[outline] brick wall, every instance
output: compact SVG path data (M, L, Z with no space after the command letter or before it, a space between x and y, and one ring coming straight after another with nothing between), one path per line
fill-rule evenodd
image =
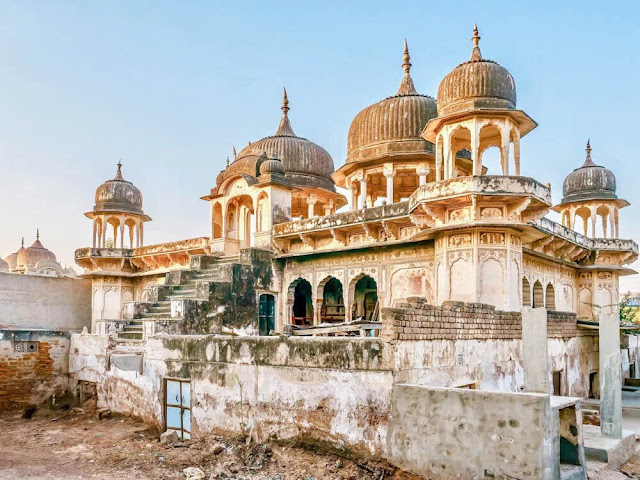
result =
M55 394L62 395L67 391L69 386L68 369L69 347L69 334L65 332L49 332L17 330L0 330L0 410L19 409L30 404L41 404ZM27 347L37 345L37 351L29 351ZM16 351L16 343L20 343L18 350L22 349L25 351Z
M424 298L412 297L392 308L382 309L382 336L389 340L501 340L520 339L522 336L520 312L497 311L494 306L479 303L445 302L440 306L429 305ZM577 336L576 314L550 311L548 315L548 338L567 338Z
M549 338L561 338L565 339L577 336L577 317L576 313L566 312L548 311L547 315L548 319L548 323L547 326L548 330L547 334Z

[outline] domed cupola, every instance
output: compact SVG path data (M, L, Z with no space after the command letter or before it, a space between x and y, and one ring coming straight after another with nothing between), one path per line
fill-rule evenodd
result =
M405 38L403 61L404 76L396 95L384 99L364 109L356 115L349 128L347 151L347 163L370 160L391 155L397 156L416 155L422 154L426 151L433 152L433 145L421 138L421 132L430 120L437 116L436 100L428 95L419 94L416 90L410 72L411 65L409 52L407 43Z
M117 167L117 172L114 178L105 182L96 189L94 212L98 211L105 212L124 212L143 215L142 205L143 200L141 191L132 183L123 178L121 170L122 164L118 162Z
M590 142L587 142L586 150L587 154L586 159L583 165L572 172L565 178L563 185L563 203L568 202L577 201L607 199L616 199L616 179L614 173L604 167L595 164L592 160Z
M473 40L474 46L470 60L459 65L442 80L439 86L437 97L438 111L438 116L444 116L476 109L516 109L516 87L514 78L506 68L493 61L482 58L479 46L480 37L477 28L474 24L474 31Z
M560 214L563 226L576 230L579 223L578 218L582 219L582 234L596 238L619 238L619 209L630 205L627 201L616 196L616 179L614 173L604 167L595 164L591 157L592 148L588 140L586 147L586 159L583 165L572 172L565 178L563 185L563 197L560 203L551 208Z
M152 220L143 210L143 199L141 191L131 182L124 179L122 175L122 165L119 161L117 165L117 171L114 178L105 182L96 189L95 196L95 204L93 210L84 214L93 221L93 248L134 248L143 246L143 223Z
M331 176L334 170L334 163L332 157L325 149L311 141L296 135L293 130L288 115L290 109L286 89L283 95L282 117L275 135L266 137L250 144L240 151L234 163L230 165L229 173L235 172L234 164L243 165L248 156L253 168L252 172L244 172L256 176L259 172L260 167L256 162L263 153L270 157L276 157L280 159L286 171L286 178L294 187L309 188L319 188L335 193L335 186Z
M29 247L25 249L24 248L19 251L17 255L17 269L26 269L30 267L35 267L39 262L46 261L56 261L56 257L54 253L45 248L39 239L39 230L38 230L35 242Z

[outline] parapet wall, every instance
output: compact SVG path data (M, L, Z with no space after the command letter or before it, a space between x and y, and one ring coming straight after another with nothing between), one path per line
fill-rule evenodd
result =
M80 279L49 277L0 272L0 328L32 329L37 328L51 330L82 330L83 326L91 327L91 281Z
M382 309L383 337L388 340L397 340L401 341L414 340L511 340L522 338L522 317L520 312L509 312L496 310L494 306L479 303L445 302L440 307L427 304L426 299L413 297L399 303L393 308ZM574 313L548 311L548 337L568 339L577 336L577 319Z

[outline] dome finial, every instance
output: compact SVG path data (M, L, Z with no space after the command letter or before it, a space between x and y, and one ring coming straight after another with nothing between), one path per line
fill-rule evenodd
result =
M474 45L472 54L471 61L481 61L482 57L481 52L479 46L479 41L481 38L478 31L477 25L474 22L473 35L472 40Z
M229 156L227 156L226 159L226 167L228 168L230 164Z
M412 65L410 62L410 56L408 48L408 44L406 38L405 38L404 42L403 67L405 74L402 81L400 86L396 95L398 96L403 95L418 95L416 90L412 79L410 75L410 70Z
M590 143L590 139L588 139L586 146L586 153L587 153L585 162L583 166L596 166L593 162L591 157L591 153L592 149Z
M21 242L21 245L23 249L24 247L24 237L23 235Z
M283 115L276 133L276 136L295 136L295 133L293 131L288 118L289 104L286 88L283 87L283 103L281 108Z
M237 154L236 147L234 146L232 146L233 150L234 161L237 157Z
M37 233L36 238L38 241L40 237L39 228L37 228Z
M122 164L120 159L117 165L117 172L115 178L114 176L114 180L123 180L123 177L121 172Z

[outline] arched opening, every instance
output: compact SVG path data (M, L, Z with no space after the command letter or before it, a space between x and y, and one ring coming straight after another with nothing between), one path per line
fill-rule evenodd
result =
M98 217L98 218L95 219L94 224L94 248L99 248L103 247L102 242L102 232L103 226L102 219Z
M502 144L502 137L501 130L495 125L489 124L482 127L479 133L479 148L481 164L487 168L487 175L505 175L509 168L505 168L509 158L505 155L501 148Z
M256 212L256 232L262 232L267 231L270 227L267 222L268 218L268 197L263 192L258 199L257 203Z
M118 231L120 224L120 220L115 217L110 217L107 221L108 226L105 226L106 230L106 236L105 240L104 247L109 248L118 248Z
M579 290L578 297L578 318L587 319L591 319L593 315L592 302L592 291L588 288L584 287Z
M549 283L546 288L545 297L545 303L547 310L556 310L555 290L552 284L550 283Z
M223 234L222 228L223 220L222 207L220 203L216 202L213 207L212 224L212 230L213 238L222 238Z
M307 280L300 278L291 283L289 290L289 302L291 305L291 320L293 325L313 325L313 319L312 288Z
M599 238L607 238L608 229L609 211L609 207L602 205L597 208L596 213L600 221L595 224L596 231L594 231L594 237Z
M125 223L126 229L127 227L129 242L129 248L134 248L135 246L135 241L134 239L136 231L136 221L133 219L127 219Z
M543 287L540 281L535 281L533 289L533 308L539 308L544 307L544 298L545 296Z
M230 239L235 239L237 234L237 205L234 203L230 203L227 207L226 230L226 237Z
M357 280L352 281L353 289L352 304L352 313L351 320L359 319L367 321L377 321L379 308L378 304L377 285L376 281L368 275L364 275Z
M522 281L522 305L528 307L532 306L531 305L531 290L529 281L525 278L523 278Z
M589 208L583 207L579 207L575 212L574 226L574 230L586 236L588 235L588 230L589 220L591 216L591 212Z
M269 335L271 331L275 329L275 299L273 295L269 294L262 294L259 298L259 335L264 336Z
M467 127L458 126L452 133L450 137L450 144L451 148L448 156L449 164L445 166L445 179L458 177L458 169L456 163L456 156L461 150L465 149L471 151L471 132Z
M566 227L571 229L572 227L571 219L571 215L569 210L564 210L562 213L562 225Z
M344 322L345 318L345 310L343 294L343 287L341 282L332 276L321 283L319 287L319 295L322 299L321 311L320 315L321 315L320 321L323 323L337 323Z

